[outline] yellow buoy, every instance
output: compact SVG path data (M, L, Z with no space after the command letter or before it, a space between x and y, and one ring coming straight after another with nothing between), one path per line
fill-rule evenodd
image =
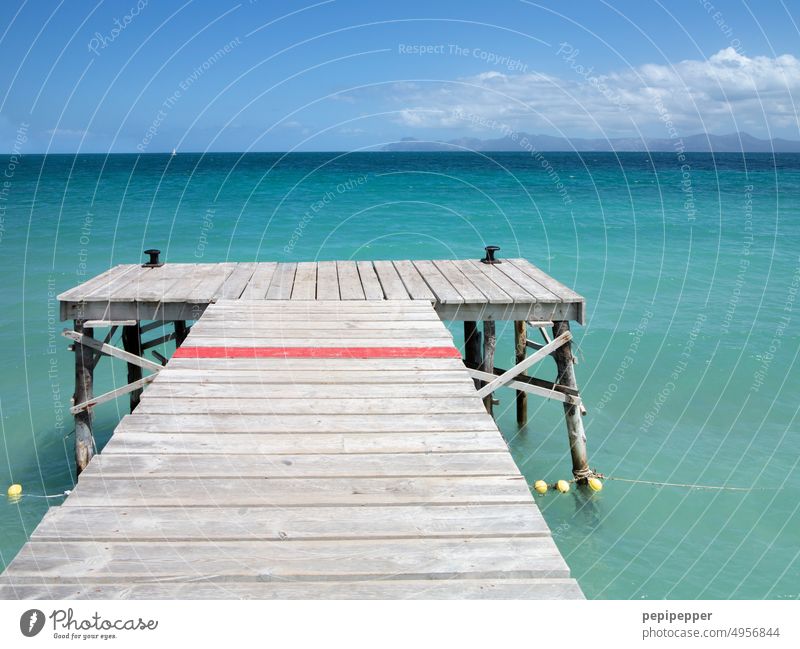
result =
M12 484L7 491L7 495L10 497L16 497L22 495L22 486L19 484Z
M562 493L567 493L570 489L569 483L565 480L559 480L556 485L557 490Z
M588 478L588 485L593 491L598 492L603 489L603 483L599 479L595 477Z
M548 489L547 483L543 480L539 480L534 483L534 488L537 493L542 494L546 493Z

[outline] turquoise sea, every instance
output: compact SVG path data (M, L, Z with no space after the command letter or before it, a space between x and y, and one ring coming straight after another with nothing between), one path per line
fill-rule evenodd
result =
M141 261L143 248L159 247L168 261L448 258L480 257L486 244L501 245L500 256L524 256L587 297L588 323L575 331L579 347L578 377L589 412L585 418L592 467L610 476L641 481L735 487L745 490L714 490L609 480L600 494L550 494L536 498L571 569L589 598L799 598L800 496L798 420L800 325L800 155L671 154L529 153L327 153L323 154L0 156L0 247L2 275L0 486L21 482L29 495L16 504L0 495L0 569L12 559L48 508L62 501L33 496L60 493L73 486L72 423L67 411L73 384L72 358L61 332L54 295L115 264ZM561 405L532 399L527 429L516 430L512 392L500 392L499 425L528 481L571 477ZM128 402L121 400L96 409L98 443L106 442ZM125 382L124 365L103 361L98 370L97 392ZM512 358L512 328L499 327L498 365ZM460 342L461 325L451 327Z

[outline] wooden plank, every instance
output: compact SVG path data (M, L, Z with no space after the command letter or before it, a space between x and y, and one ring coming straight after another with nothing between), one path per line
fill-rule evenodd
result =
M474 270L483 275L493 284L497 286L516 303L527 303L536 302L536 297L527 291L515 281L505 274L499 269L499 265L484 264L477 260L466 260L459 263L462 269L467 266L471 266Z
M464 299L461 295L442 274L436 266L431 261L415 260L413 264L436 297L439 302L445 304L454 304L459 305L464 304Z
M507 451L507 446L498 431L444 432L417 431L394 433L242 433L186 433L132 432L125 426L121 425L103 449L103 456L134 453L211 454L227 453L233 455L285 454L366 453L425 453L491 451Z
M442 371L463 369L463 364L458 358L405 358L367 359L349 359L345 358L329 359L299 358L225 358L209 359L187 358L171 358L169 364L169 369L189 369L194 370L217 369L235 369L251 371L279 371L312 370L323 372L338 370L368 370L377 369L384 372L407 370Z
M198 279L194 284L186 296L185 294L180 301L184 301L192 303L205 302L212 302L221 294L223 285L228 278L235 270L237 264L231 263L212 264L210 269L202 268Z
M451 260L437 260L432 262L433 264L447 280L452 287L458 292L465 304L479 304L487 302L487 296L482 293L464 274Z
M393 261L395 268L409 294L413 300L426 300L432 302L436 300L436 298L412 262L407 260Z
M47 515L31 537L37 541L113 541L123 539L134 541L189 541L196 539L227 541L243 540L335 540L378 539L522 536L549 536L549 531L540 513L527 505L496 505L449 506L338 507L333 517L330 508L310 507L288 508L247 507L234 510L202 507L183 509L175 507L149 508L126 508L82 507L60 508Z
M340 296L338 278L335 261L323 261L318 263L317 280L317 300L339 300Z
M505 450L500 452L408 454L398 453L367 454L269 455L185 454L175 455L139 454L115 455L97 455L82 474L81 479L89 475L107 479L130 478L213 478L237 480L247 478L263 479L284 478L381 477L454 476L507 476L517 470L509 453Z
M356 434L393 432L400 433L424 430L432 432L479 431L486 430L493 426L493 420L484 411L465 417L461 414L438 413L433 417L416 413L398 417L391 414L377 415L350 413L342 415L330 415L323 418L313 414L298 414L286 415L272 414L217 413L200 411L189 413L177 413L170 417L164 417L159 414L149 414L138 409L135 417L126 417L119 426L128 432L213 433L222 435L228 433L349 433Z
M147 301L186 302L189 291L189 286L203 273L209 273L214 266L213 264L189 264L177 263L155 268L147 268L129 283L121 287L111 296L111 300L122 301Z
M584 324L585 316L585 299L573 290L549 275L525 259L513 259L509 261L527 275L532 278L547 289L557 295L562 302L567 303L575 303L577 310L577 314L575 318L580 324Z
M133 326L137 324L137 320L86 320L83 324L84 327L89 328L102 328L124 326Z
M373 265L387 300L409 300L410 296L406 290L402 281L391 261L374 261Z
M348 581L345 588L340 582L229 582L172 582L123 584L43 583L22 584L16 583L0 584L0 599L95 599L99 600L122 599L166 600L183 599L275 599L279 600L340 599L364 600L369 599L416 599L435 600L494 599L501 600L530 599L545 600L583 599L583 595L575 580L562 578L522 579L503 579L414 580L410 579L392 580Z
M377 372L373 370L330 370L325 372L313 370L294 370L290 372L264 372L235 369L206 369L202 371L174 368L170 365L162 370L159 375L159 384L172 383L199 383L232 384L252 383L260 385L278 384L309 385L332 384L336 385L383 384L429 384L463 382L465 373L461 370L449 371L398 370L383 372Z
M414 347L419 348L452 346L452 340L447 334L441 334L437 337L430 335L424 337L415 337L407 336L400 339L399 334L388 335L384 338L378 338L368 333L362 333L359 337L358 332L350 336L333 339L322 339L314 342L312 346L317 348L370 347L380 348L393 347ZM294 347L305 348L309 347L309 338L305 337L291 338L284 338L281 334L277 334L271 338L237 338L230 336L220 336L216 338L210 338L198 337L190 340L190 347L235 347L244 348L265 347Z
M393 398L469 397L475 395L474 386L465 373L462 380L456 383L368 384L315 384L304 386L296 383L274 384L240 383L173 383L157 381L147 391L148 398L167 398L238 399L249 398L272 399L296 398L313 400L318 399L340 399L344 396L357 394L360 399Z
M343 300L364 300L365 296L357 266L355 261L337 261L336 266L338 278L340 297Z
M317 282L317 264L314 262L298 262L293 288L292 287L291 300L312 300L316 299Z
M249 300L260 300L265 298L269 286L277 268L277 262L264 262L256 264L256 268L245 288L240 299Z
M523 392L537 395L545 398L573 404L580 406L581 402L580 398L566 393L525 381L517 380L511 380L505 386ZM491 380L498 375L498 370L496 367L494 373L490 373L477 370L469 370L470 375L482 381L486 381ZM533 381L538 381L530 377L518 377Z
M94 397L86 401L76 404L70 408L70 414L74 414L114 399L123 395L139 389L145 386L154 380L155 375L149 375L140 379L134 381L128 384Z
M291 314L311 313L323 315L348 313L352 315L375 314L430 314L430 304L422 301L398 300L370 301L366 308L355 302L341 301L337 298L333 300L326 300L319 297L315 302L279 300L285 303L280 305L280 313ZM216 303L220 308L213 311L217 316L231 314L241 314L250 315L254 313L263 314L277 311L257 301L227 300Z
M540 283L529 276L509 260L505 259L499 264L494 265L493 268L501 272L535 298L537 302L554 303L559 303L564 302L558 296L540 284Z
M577 320L580 314L580 305L574 303L548 302L539 302L504 304L488 303L467 305L435 303L436 312L442 320L448 321L525 320Z
M329 312L348 311L354 313L360 313L384 312L392 310L406 312L426 312L430 310L430 305L420 301L414 301L406 299L389 299L381 301L371 301L365 306L360 303L342 303L338 298L334 299L318 298L314 304L288 300L282 300L281 310L292 312L312 311ZM220 300L216 306L220 307L214 311L219 312L224 309L235 311L239 311L243 308L259 311L274 310L259 302L243 302L236 300Z
M237 264L233 271L223 283L219 292L214 295L214 299L237 299L241 297L256 269L256 264L252 262L242 262Z
M324 480L297 478L251 479L157 478L137 479L119 478L110 480L89 476L81 480L61 507L92 506L116 507L131 506L173 506L186 507L204 506L228 508L253 505L280 507L288 506L381 505L415 504L432 506L440 504L459 505L490 503L532 503L532 497L524 480L519 474L510 476L426 477L402 478L331 478Z
M221 320L211 321L205 318L199 321L193 326L192 331L199 336L209 336L221 331L240 331L242 336L246 333L257 334L273 331L277 328L285 328L301 329L308 332L316 331L318 336L320 331L326 331L333 325L349 331L368 331L377 332L389 330L441 330L441 324L436 320L404 320L400 322L390 319L365 320L354 317L345 320L339 319L331 319L321 316L313 320L294 316L287 316L288 319L279 319L272 313L267 320L258 319L227 321Z
M113 267L64 292L60 293L57 297L58 301L81 301L96 290L127 275L140 266L135 264L121 264Z
M290 263L282 263L278 264L266 294L266 299L271 300L288 300L291 296L297 264L292 262Z
M357 267L360 279L365 295L365 300L383 300L385 296L381 284L374 267L371 261L357 261Z
M348 322L358 318L359 323L376 322L386 323L387 327L397 326L397 320L401 318L404 323L417 322L438 323L440 319L435 312L431 313L425 311L405 312L394 309L383 311L376 311L365 314L354 313L345 306L351 302L343 301L341 311L337 312L333 311L324 313L309 311L297 311L281 313L279 318L275 312L267 313L251 311L245 307L237 313L232 312L230 318L216 316L203 319L204 324L211 326L217 323L226 326L249 326L263 322L265 326L277 322L291 323L306 322L312 325L312 317L314 322L328 323L319 327L328 326L332 323ZM254 301L241 300L242 304L254 304ZM298 305L305 301L297 301Z
M26 578L61 581L79 578L91 582L150 582L161 579L204 579L208 581L241 581L332 579L337 580L418 578L423 576L429 579L479 578L563 578L569 576L569 571L551 539L539 537L504 538L447 539L409 539L313 541L207 541L164 543L127 541L81 542L28 542L13 561L11 574L19 584Z
M113 274L100 283L96 284L87 292L83 294L83 300L110 300L121 288L131 284L135 279L143 275L150 269L144 268L138 265L133 265L125 272Z
M512 296L502 289L486 274L480 271L475 265L479 264L486 267L492 266L478 261L473 263L472 260L462 260L458 261L448 261L447 265L464 275L485 297L490 302L500 304L506 304L515 302Z
M423 413L433 414L458 413L469 414L483 411L480 401L471 396L460 398L382 398L378 399L360 398L323 399L313 405L313 411L318 415L351 414L390 414L395 417ZM266 400L258 398L218 399L208 400L193 398L180 399L179 403L170 398L151 397L145 392L137 411L150 414L173 414L198 412L239 414L239 413L292 415L309 407L307 399L296 399Z

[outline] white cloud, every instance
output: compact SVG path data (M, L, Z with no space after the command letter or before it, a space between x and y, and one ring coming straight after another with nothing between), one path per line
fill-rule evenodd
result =
M565 71L559 76L538 73L512 74L490 71L449 82L395 84L392 90L392 100L399 110L397 121L410 127L466 128L475 132L487 132L486 123L504 123L520 130L559 130L568 134L635 134L637 129L650 136L665 136L664 110L682 135L704 130L715 133L745 130L764 137L770 131L797 137L800 100L800 59L788 54L773 58L762 56L748 57L727 47L706 60L685 60L672 65L649 64L601 75L579 54L570 57L567 51L559 55Z

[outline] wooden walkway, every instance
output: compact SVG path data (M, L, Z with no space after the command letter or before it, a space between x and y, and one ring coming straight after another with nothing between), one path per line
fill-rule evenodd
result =
M376 300L421 300L431 302L442 319L472 321L490 320L585 321L585 299L525 259L505 259L498 265L488 265L476 260L356 261L332 261L292 263L254 262L207 264L168 263L154 269L135 264L119 265L60 295L62 320L195 320L208 305L220 299L369 301Z
M0 578L0 598L582 598L493 419L487 414L449 333L427 297L411 302L411 282L401 262L345 265L233 265L213 281L193 272L197 288L191 299L216 300L193 327L187 339L147 389L134 413L124 418L105 449L88 464L71 496L47 514L29 541ZM383 300L349 299L349 278L366 293L371 268ZM120 291L125 275L136 287L137 268L118 267ZM96 287L106 302L117 294L101 281ZM477 288L488 274L474 265ZM308 301L291 300L306 285ZM388 299L401 286L406 295L399 300ZM329 284L333 301L324 300ZM467 284L458 287L463 301ZM399 280L389 281L389 267Z

